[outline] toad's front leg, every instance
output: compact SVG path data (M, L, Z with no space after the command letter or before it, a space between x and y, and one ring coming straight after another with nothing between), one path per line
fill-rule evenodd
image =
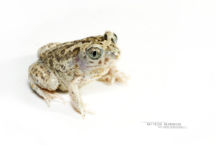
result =
M85 116L85 110L84 105L81 98L79 90L79 85L82 79L81 77L77 77L70 83L69 88L69 93L71 97L72 101L72 104L75 110L81 114L84 119Z
M114 66L112 66L108 72L108 73L103 76L97 80L103 82L107 84L112 84L116 82L121 83L126 83L127 79L127 76L123 73L117 70L118 69Z

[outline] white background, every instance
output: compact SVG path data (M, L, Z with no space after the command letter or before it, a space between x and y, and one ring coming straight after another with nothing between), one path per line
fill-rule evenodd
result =
M0 2L0 72L0 147L25 146L35 147L44 146L50 147L63 146L111 146L179 146L217 146L219 139L219 109L220 87L220 42L220 20L219 10L220 6L218 0L139 0L132 1L112 0L107 1L97 0L92 1L78 0L47 1L43 0L34 1L26 0L9 0ZM127 85L117 85L109 86L96 82L90 84L81 89L82 97L88 108L94 113L86 116L84 120L74 111L69 103L69 98L67 94L61 95L65 98L66 104L52 102L51 107L47 107L44 101L31 91L27 83L28 66L37 60L37 49L48 42L65 42L90 36L103 34L105 30L110 30L118 34L118 45L121 49L122 55L117 67L126 73L130 78ZM154 126L148 126L146 122L162 122L181 123L184 129L165 129Z

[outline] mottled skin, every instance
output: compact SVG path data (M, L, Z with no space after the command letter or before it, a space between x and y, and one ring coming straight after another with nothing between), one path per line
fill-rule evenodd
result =
M47 103L56 96L54 92L57 90L60 90L66 92L68 91L72 99L73 105L76 111L85 116L85 110L79 92L79 88L91 81L96 80L102 81L107 84L111 84L115 82L124 82L125 78L124 74L118 71L115 67L114 63L118 58L120 54L120 51L116 45L117 37L114 33L108 31L103 35L96 36L70 42L60 43L50 43L40 48L38 52L39 59L29 67L29 81L32 89L39 95L45 99Z

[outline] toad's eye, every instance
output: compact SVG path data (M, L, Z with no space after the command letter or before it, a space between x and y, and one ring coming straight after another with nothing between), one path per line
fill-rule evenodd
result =
M100 58L102 54L103 50L100 48L96 47L92 47L88 49L87 50L86 52L87 54L91 59L96 60Z

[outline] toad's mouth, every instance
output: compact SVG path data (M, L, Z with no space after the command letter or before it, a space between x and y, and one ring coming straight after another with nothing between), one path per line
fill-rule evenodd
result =
M85 66L88 68L96 67L98 66Z
M102 67L105 68L110 67L111 63L110 65L108 64L105 64L101 65L95 65L91 66L93 65L87 66L85 67L87 68L98 68Z

